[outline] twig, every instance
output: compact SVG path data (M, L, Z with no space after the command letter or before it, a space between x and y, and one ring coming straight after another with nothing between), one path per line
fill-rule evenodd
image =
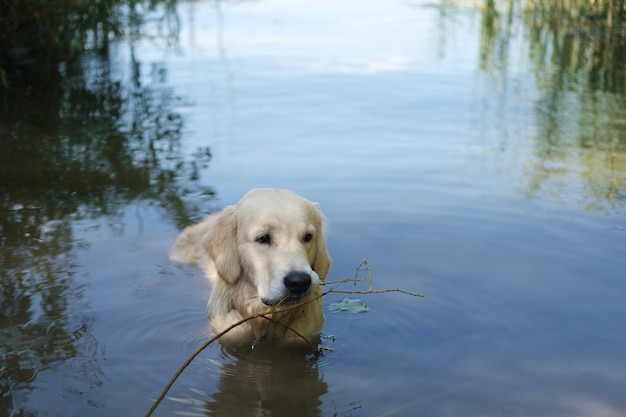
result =
M415 297L426 297L422 294L414 293L399 289L395 289L373 290L373 279L369 265L366 259L362 259L361 264L356 269L354 278L331 282L324 283L321 285L338 285L344 283L354 283L355 286L359 282L365 281L366 278L359 278L359 272L365 271L367 272L367 280L369 283L369 289L365 291L363 290L345 290L331 289L325 292L323 295L331 293L354 294L377 294L395 292L404 294Z
M348 290L340 290L332 288L310 299L280 308L286 299L282 300L266 312L247 317L235 323L211 338L194 351L188 359L184 362L167 384L144 417L150 417L165 397L175 382L183 372L200 353L209 346L235 328L247 322L258 318L262 318L277 324L292 332L307 343L317 355L321 354L323 350L317 348L309 339L296 330L274 318L270 316L277 313L282 313L297 308L321 298L330 293L355 294L379 294L383 293L396 292L416 297L425 297L425 295L413 293L398 289L373 290L373 279L369 265L365 259L362 259L362 263L356 268L355 277L351 279L322 283L322 285L339 285L343 283L352 283L356 284L366 280L363 278L358 278L359 272L366 271L368 276L369 288L367 291L357 290L352 291Z
M165 397L175 382L182 373L203 350L235 328L251 320L262 318L280 325L289 330L305 341L313 350L317 354L321 354L321 350L314 346L312 342L298 331L271 317L269 315L277 313L282 313L309 303L323 296L323 293L318 296L308 300L279 309L279 308L286 298L282 300L266 312L247 317L235 323L219 333L207 341L194 351L188 359L181 366L167 384L153 404L149 411L146 413L145 417L150 417Z
M287 330L291 331L308 344L311 348L317 355L321 354L321 350L316 347L309 339L296 330L289 326L273 318L266 315L261 315L261 317L272 322L281 326ZM292 306L288 309L296 308L298 306ZM311 299L306 302L312 301ZM306 304L305 302L301 304ZM287 311L286 309L282 311Z
M184 363L173 376L149 409L145 416L150 417L167 394L174 383L182 373L200 353L210 345L236 327L245 323L246 322L259 317L260 315L248 317L234 324L210 339L193 352L193 353Z
M332 293L349 294L353 295L374 294L390 293L393 292L400 293L415 297L420 297L422 298L427 296L422 294L417 293L413 293L398 289L373 290L362 291L358 291L338 290L331 289L324 294Z

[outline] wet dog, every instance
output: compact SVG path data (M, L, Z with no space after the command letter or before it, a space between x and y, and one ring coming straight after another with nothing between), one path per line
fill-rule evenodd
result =
M299 338L287 326L302 335L311 338L318 334L324 322L320 284L326 278L331 262L327 249L324 234L324 218L317 205L291 191L278 189L254 189L247 193L237 204L224 208L221 212L209 215L205 220L184 230L171 249L170 257L173 261L200 266L213 286L208 305L209 317L213 331L218 334L245 318L269 311L273 306L277 311L298 303L298 308L270 315L273 320L258 318L236 326L219 340L230 342L243 342L257 340L268 337L286 339Z

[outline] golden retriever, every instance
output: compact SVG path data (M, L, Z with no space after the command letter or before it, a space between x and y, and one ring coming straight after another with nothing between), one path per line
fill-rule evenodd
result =
M281 322L284 326L262 318L257 318L236 327L221 338L222 342L239 342L254 341L269 337L291 340L300 336L284 327L288 326L307 338L316 337L324 322L320 284L326 277L331 263L324 238L324 218L317 205L290 191L278 189L254 189L247 193L237 204L226 207L220 212L210 215L200 223L185 229L175 242L170 252L170 257L173 261L200 266L213 286L208 303L208 314L213 332L217 334L243 319L268 311L273 307L277 309L298 303L303 304L289 311L272 313L271 319Z

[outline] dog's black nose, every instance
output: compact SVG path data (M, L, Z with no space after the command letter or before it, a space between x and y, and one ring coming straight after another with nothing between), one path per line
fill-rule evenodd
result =
M309 289L311 282L311 277L308 273L295 271L291 271L284 278L284 284L288 291L292 294L297 295L301 294L305 292Z

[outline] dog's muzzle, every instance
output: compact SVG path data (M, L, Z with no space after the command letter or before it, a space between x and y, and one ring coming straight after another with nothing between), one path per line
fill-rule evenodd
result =
M283 279L284 293L284 297L276 300L262 299L263 303L269 306L275 305L282 301L287 304L299 301L305 297L312 283L312 279L309 273L300 271L290 271Z

